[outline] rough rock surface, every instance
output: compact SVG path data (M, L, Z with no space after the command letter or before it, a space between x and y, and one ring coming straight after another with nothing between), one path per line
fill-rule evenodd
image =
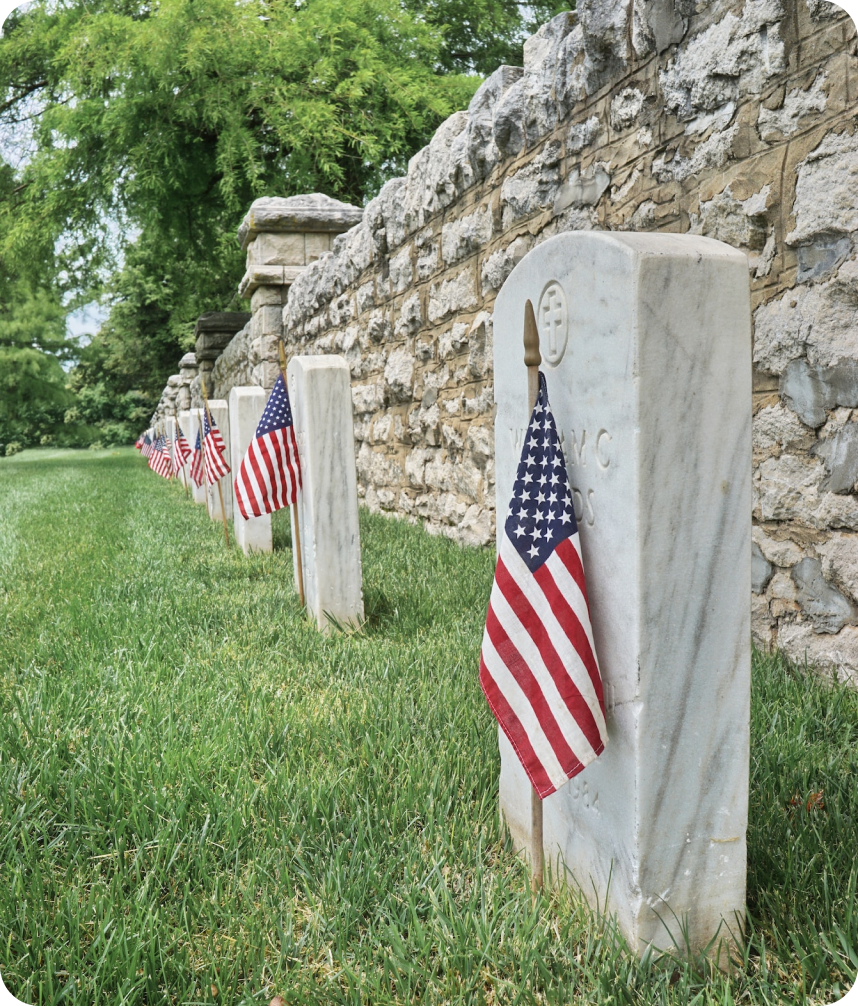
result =
M484 82L465 111L454 114L411 161L406 176L390 181L365 208L362 219L293 282L282 314L291 353L343 353L352 371L360 493L368 507L402 515L463 543L490 543L494 534L491 321L496 293L515 264L538 242L564 230L590 228L703 233L747 252L754 318L754 592L752 602L755 640L858 678L858 627L853 622L858 564L858 503L854 478L858 464L858 376L858 129L858 60L855 27L844 11L822 0L579 0L577 14L560 14L524 44L524 68L501 67ZM218 392L246 376L246 334L217 363Z

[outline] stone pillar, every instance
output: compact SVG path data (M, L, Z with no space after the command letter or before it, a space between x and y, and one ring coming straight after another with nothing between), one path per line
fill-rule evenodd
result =
M617 920L631 946L701 950L715 937L729 940L744 918L749 762L751 491L751 345L748 266L745 255L711 239L686 235L572 232L542 242L516 266L498 296L494 314L494 352L498 526L502 534L529 412L522 340L525 299L535 306L549 397L563 445L579 527L596 650L604 681L609 741L601 757L544 801L544 856L558 870L565 866L585 897ZM530 784L506 736L501 733L500 804L516 845L531 848Z
M253 383L268 390L272 389L279 370L277 343L283 336L282 314L290 284L304 268L330 249L333 238L360 222L364 210L321 194L310 194L284 198L260 198L252 204L238 232L239 242L247 254L247 270L238 290L241 297L250 297L252 314L250 356Z
M233 387L229 395L230 456L235 460L232 476L234 480L267 403L268 394L260 387ZM233 517L236 541L246 554L252 551L272 552L272 527L270 514L244 519L233 497Z
M196 353L190 352L184 355L179 362L179 375L181 382L176 399L177 409L182 412L191 408L191 385L197 374Z
M301 466L302 487L297 508L300 524L306 608L321 629L328 630L328 614L342 624L360 624L364 616L350 373L348 365L341 356L292 357L287 370L289 393Z
M212 394L212 385L211 372L216 361L236 333L246 325L250 317L246 312L206 312L198 318L195 328L195 363L197 367L198 378L205 381L207 394ZM202 406L202 398L199 388L199 380L194 380L192 386L192 407Z
M220 494L218 490L218 484L214 483L210 485L206 482L206 497L208 513L213 521L222 521L221 502L222 497L224 511L228 521L232 519L232 483L233 475L231 471L220 480ZM226 400L214 399L208 402L211 418L221 433L225 446L224 455L228 464L232 469L230 445L230 434L228 404Z

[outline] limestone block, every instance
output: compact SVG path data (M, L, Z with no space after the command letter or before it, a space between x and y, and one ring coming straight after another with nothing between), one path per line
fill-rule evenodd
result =
M644 94L636 87L626 87L610 101L610 120L611 128L618 132L623 131L637 124L644 102Z
M453 313L475 307L478 302L474 288L474 278L471 268L466 268L457 273L434 284L430 288L428 314L430 321L436 322Z
M253 202L239 229L238 236L242 249L247 249L249 243L255 240L260 233L303 233L307 232L338 233L347 230L360 222L363 215L363 210L320 193L313 193L284 198L280 197L263 197Z
M413 268L411 258L412 249L410 245L404 248L395 256L390 259L390 278L394 292L400 293L406 290L411 286L413 278Z
M816 546L816 550L822 558L822 573L826 580L837 585L841 591L854 601L858 601L858 535L847 532L835 531L827 542Z
M529 249L529 241L524 236L520 236L510 244L497 249L493 252L483 261L480 274L481 284L481 293L485 297L487 293L499 289L516 264L520 261Z
M819 442L812 450L814 454L823 458L828 476L820 488L835 493L851 493L858 482L858 423L850 422L841 427L833 436Z
M305 253L305 235L301 233L269 233L263 232L247 245L247 268L250 269L255 266L274 265L304 266L306 262Z
M221 521L224 513L228 522L232 519L233 511L233 502L232 481L234 476L231 472L212 485L204 482L206 489L206 502L209 515L213 521ZM208 406L213 422L217 425L224 442L224 454L227 464L232 468L230 445L230 433L228 401L221 399L209 399Z
M338 624L358 624L364 619L355 460L349 368L340 356L313 357L294 356L289 363L287 373L301 467L302 485L297 511L300 524L306 608L321 630L328 631L332 619Z
M601 130L601 124L599 118L593 115L583 122L572 123L568 131L566 145L567 153L580 153L584 148L593 144L598 137Z
M232 387L228 397L230 444L230 455L235 461L229 480L233 483L252 440L268 399L268 393L260 387ZM272 552L271 514L245 519L235 503L233 487L233 519L236 542L246 554L253 552Z
M520 67L501 66L483 82L474 95L468 107L468 121L465 132L466 146L468 159L477 181L485 179L499 160L500 154L493 137L495 111L503 95L524 74Z
M784 622L779 627L777 640L779 650L800 665L807 664L812 667L831 670L842 680L847 680L858 686L858 674L855 669L858 668L858 627L846 626L837 634L817 634L809 622Z
M385 380L390 390L391 399L399 401L410 401L413 396L414 368L414 358L407 348L400 348L393 351L390 355L384 372Z
M804 120L812 119L825 110L827 99L825 87L827 76L824 72L820 72L811 86L805 90L798 88L790 89L781 107L773 110L761 105L757 121L757 127L762 139L768 141L776 141L782 137L790 136L797 132Z
M553 205L560 186L560 164L561 146L557 141L548 142L540 155L513 174L506 177L501 188L502 221L504 229L512 226L516 221L537 211Z
M752 545L751 574L751 589L754 594L762 594L765 590L773 574L773 567L765 558L758 544L755 541Z
M738 101L744 95L761 93L769 79L785 70L784 46L778 21L784 16L780 1L749 3L741 18L730 10L725 16L679 48L665 70L658 72L666 109L683 122Z
M441 244L442 257L445 263L452 264L479 250L492 238L493 222L490 206L483 206L471 213L447 223L442 227Z
M796 222L795 229L785 237L788 244L798 245L820 234L827 234L833 231L852 233L858 230L858 202L855 198L855 190L858 183L858 136L845 133L828 134L799 166L793 214Z
M751 385L749 279L745 255L703 237L588 232L563 234L539 245L518 264L498 296L494 312L496 510L506 512L529 410L522 343L524 301L530 297L536 310L549 395L564 447L578 516L596 648L605 684L609 743L600 758L543 803L545 857L557 867L564 863L584 894L617 919L630 945L640 953L648 946L702 949L726 923L733 929L744 911L749 754L751 542ZM519 848L530 848L530 785L505 736L501 733L501 809Z
M811 622L816 633L837 633L847 624L854 624L856 616L856 607L823 577L821 562L817 559L806 557L792 568L792 577L797 589L797 600L802 612Z
M791 361L784 370L780 383L780 394L784 401L808 427L817 428L825 423L828 410L837 406L853 407L858 406L858 360L844 362L832 367L813 367L805 359Z
M752 530L752 537L754 542L759 548L766 560L772 564L781 567L792 567L804 557L801 548L787 538L781 539L770 537L763 528L756 526Z

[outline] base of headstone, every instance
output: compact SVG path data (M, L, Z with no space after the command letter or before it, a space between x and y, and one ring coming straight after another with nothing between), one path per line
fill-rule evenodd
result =
M745 255L717 241L688 235L576 232L557 236L536 247L515 268L499 294L494 313L495 428L498 526L502 533L529 412L522 342L524 303L529 298L535 307L549 397L563 445L579 527L596 650L604 682L609 739L603 755L543 802L546 866L578 887L598 911L615 918L631 947L641 954L649 947L695 953L708 948L718 959L741 930L745 903L749 760L751 455L751 342L748 266ZM516 846L531 850L530 784L511 746L501 733L500 805Z
M232 387L228 398L229 410L230 454L235 461L230 478L232 485L255 433L269 395L262 387ZM270 514L245 519L235 502L233 489L233 521L236 541L245 553L272 551L272 526Z
M299 514L304 586L307 610L321 629L326 630L332 625L357 626L364 620L359 524L350 371L347 363L340 355L293 357L288 366L288 388L301 466L302 485L297 510Z

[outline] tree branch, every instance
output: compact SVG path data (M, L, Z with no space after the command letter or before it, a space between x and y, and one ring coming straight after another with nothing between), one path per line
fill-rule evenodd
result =
M0 114L1 114L34 92L48 85L48 80L40 80L30 85L13 97L0 105Z

